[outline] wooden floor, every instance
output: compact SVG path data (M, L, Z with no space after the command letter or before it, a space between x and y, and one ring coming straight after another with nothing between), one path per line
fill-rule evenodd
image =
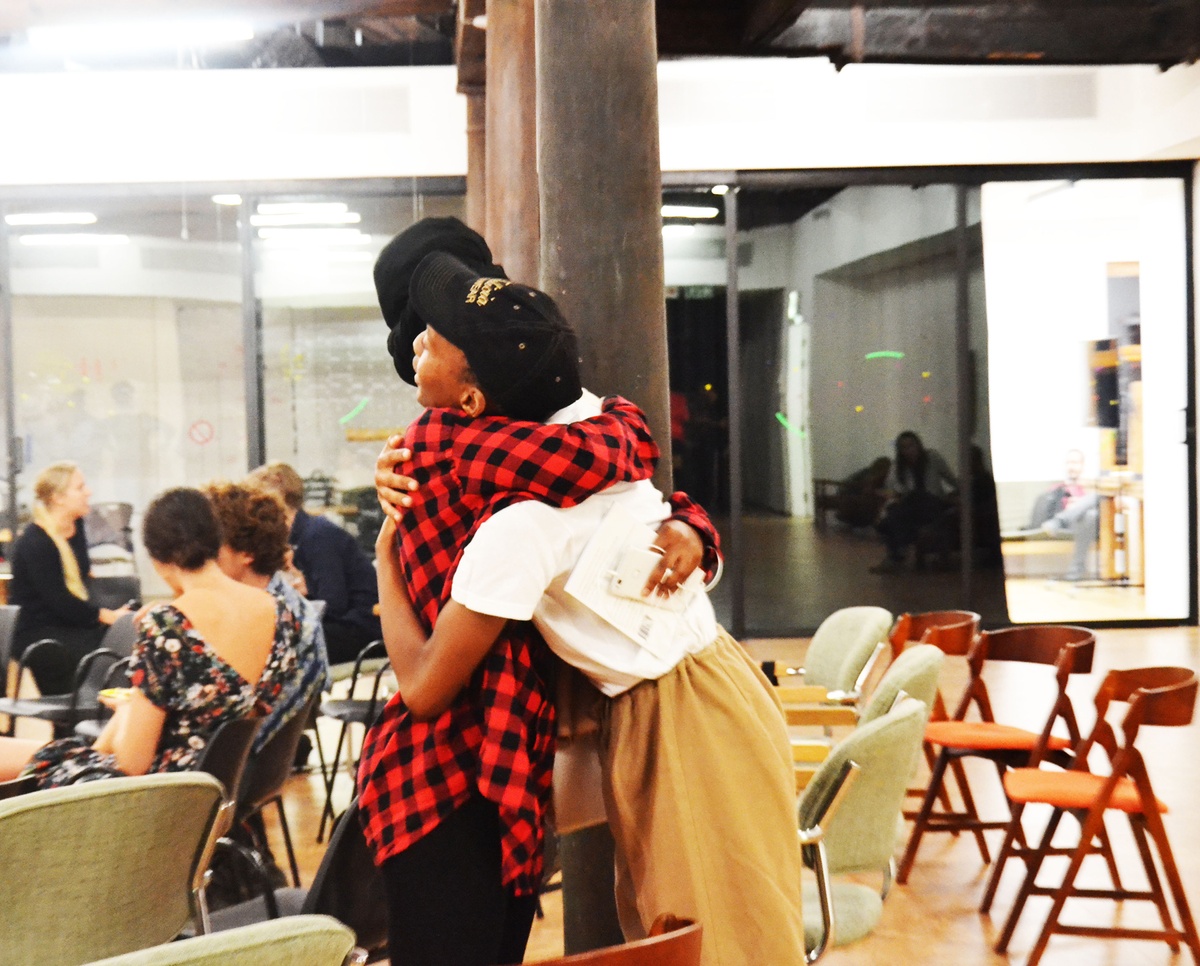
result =
M884 962L965 966L1021 963L1035 939L1048 900L1031 899L1007 957L995 954L991 948L1016 887L1017 868L1013 867L1003 882L995 904L995 918L981 917L976 908L988 874L971 839L936 835L925 838L907 886L894 886L885 904L883 918L874 933L860 943L829 951L823 960L831 965ZM1140 740L1157 793L1171 808L1166 823L1193 907L1200 906L1200 723L1182 729L1147 729ZM1089 711L1095 683L1108 668L1174 663L1200 669L1200 631L1194 628L1136 630L1099 630L1096 667L1091 679L1071 688L1078 707ZM1054 937L1043 960L1048 966L1116 965L1149 966L1189 962L1187 955L1173 956L1164 943ZM324 850L314 839L323 794L316 776L296 776L290 781L285 805L299 850L304 882L308 884ZM526 962L562 954L561 893L553 892L544 897L545 918L535 922ZM998 716L1017 715L1031 702L1027 682L1017 677L997 679L993 684ZM746 643L755 657L801 663L805 642L800 640L754 640ZM987 814L1002 815L999 788L993 771L971 769L973 788L983 792L981 806ZM1067 915L1077 921L1110 923L1115 912L1112 903L1069 903ZM1118 833L1115 843L1123 869L1137 867L1131 839ZM352 788L348 777L340 778L334 799L339 810L347 803ZM1132 903L1115 914L1129 924L1140 922L1146 915ZM944 682L948 688L965 679L965 669L956 663L947 668ZM331 748L337 734L328 730L325 743Z

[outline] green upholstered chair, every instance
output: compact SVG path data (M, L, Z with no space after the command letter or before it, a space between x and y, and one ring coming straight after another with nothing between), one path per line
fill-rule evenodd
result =
M938 679L944 660L944 653L934 645L913 645L893 661L868 699L863 703L857 726L868 723L886 714L902 696L906 695L924 703L928 712L937 693ZM798 789L806 787L832 747L831 741L819 738L793 741L793 755L796 767Z
M938 689L938 678L946 657L941 649L931 644L918 644L910 647L894 660L862 707L859 720L861 726L891 711L901 692L925 704L928 709L932 708Z
M805 685L823 687L829 692L839 693L856 700L876 657L885 649L894 616L881 606L854 606L837 610L824 619L811 639L805 658L803 680Z
M213 843L214 824L224 798L221 783L206 773L171 773L95 781L32 793L0 801L0 867L7 871L0 881L0 960L13 963L36 963L40 966L69 966L170 941L199 911L199 889Z
M855 729L832 750L802 794L798 806L799 833L806 867L813 871L815 882L804 881L804 906L807 958L814 963L830 945L843 945L865 937L874 927L882 913L882 904L891 883L902 808L907 785L918 762L928 711L924 702L903 696L889 711ZM880 872L883 880L880 890L857 882L834 881L840 873Z
M259 923L224 932L165 944L101 960L91 966L340 966L344 964L365 962L365 954L354 946L354 934L337 920L324 916L296 916Z

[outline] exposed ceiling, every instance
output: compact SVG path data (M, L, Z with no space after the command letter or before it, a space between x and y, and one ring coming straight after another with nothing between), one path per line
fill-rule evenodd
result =
M974 64L1021 63L1064 64L1153 64L1163 68L1200 59L1200 4L1195 0L977 0L973 4L948 0L901 0L856 3L851 0L656 0L660 56L667 57L712 56L827 56L836 64L867 62ZM219 48L185 42L173 48L135 56L135 66L228 67L336 67L458 63L463 88L477 87L483 79L487 0L212 0L187 4L188 18L207 14L253 22L255 38ZM130 58L110 49L65 53L31 49L25 44L30 28L98 22L95 0L8 0L0 6L0 70L31 70L130 66ZM182 4L161 0L108 0L102 6L104 21L163 21L179 17Z
M1148 64L1166 68L1200 59L1200 0L913 0L856 3L851 0L656 0L659 54L665 58L709 56L778 57L825 56L838 66L854 62L979 65L1010 64ZM186 4L187 17L213 16L250 23L254 37L217 45L204 44L190 34L174 44L134 53L121 49L121 32L134 22L164 25L181 14L176 0L57 0L0 0L0 71L97 70L134 67L196 69L247 68L301 68L457 64L460 91L481 92L486 80L486 0L211 0ZM776 189L742 193L738 221L745 227L795 219L823 201L837 189ZM31 46L39 28L110 24L118 31L111 43L66 50ZM179 212L164 198L166 221L173 224ZM198 224L220 225L208 215L200 215Z

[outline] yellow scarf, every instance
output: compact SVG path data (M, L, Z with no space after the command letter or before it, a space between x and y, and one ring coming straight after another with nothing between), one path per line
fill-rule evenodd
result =
M80 572L77 558L66 539L60 535L48 511L40 501L35 501L33 519L52 539L60 554L66 587L73 595L83 600L88 600L88 593Z

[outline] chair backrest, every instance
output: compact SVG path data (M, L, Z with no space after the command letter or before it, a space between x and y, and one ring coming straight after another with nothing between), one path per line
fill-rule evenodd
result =
M895 850L899 821L907 787L921 750L927 710L923 702L908 698L882 716L853 730L833 749L802 794L797 808L800 829L819 825L830 798L830 786L842 780L847 764L853 762L860 770L824 833L824 844L830 872L887 871Z
M916 613L903 613L896 621L889 636L894 655L898 656L911 644L920 642L937 646L946 654L952 656L966 656L979 632L981 618L978 613L961 610L939 610Z
M827 690L848 692L856 690L859 678L875 653L879 644L886 641L894 616L883 607L867 606L856 606L839 609L824 619L812 637L805 658L805 684L824 686Z
M89 598L98 605L115 609L120 607L132 600L139 600L142 594L141 579L135 574L116 574L93 577L90 583L89 590Z
M945 659L944 653L937 647L931 644L919 644L907 648L891 664L863 707L860 717L860 725L874 720L890 711L902 693L924 703L928 712L932 707L938 691L938 678Z
M91 504L89 513L84 522L89 548L107 544L113 544L130 553L134 550L131 525L133 510L132 504L123 502L103 502Z
M112 668L122 660L121 655L103 648L98 648L85 655L76 668L75 683L71 696L71 709L77 713L87 713L97 708L99 691L104 687Z
M647 938L613 946L547 960L539 960L532 966L699 966L702 937L702 924L668 915L660 915L651 928Z
M172 940L196 912L194 886L200 861L206 853L223 792L218 782L206 774L170 773L95 781L0 800L0 867L7 871L0 879L0 956L5 962L71 966Z
M384 948L388 939L387 903L384 882L365 840L355 799L338 821L331 835L327 848L301 909L302 913L332 916L352 929L360 946L370 950Z
M255 811L278 796L292 772L299 743L304 731L308 727L313 710L320 702L320 691L315 692L304 705L295 709L291 717L272 735L260 749L248 758L237 797L239 819Z
M326 916L289 916L158 946L105 959L90 966L343 966L355 945L353 933L340 923Z
M224 788L227 801L238 801L240 786L253 740L261 724L261 717L249 716L224 721L218 726L203 751L196 770L206 772L219 780Z
M1096 744L1105 750L1114 771L1144 777L1146 772L1140 756L1133 746L1142 725L1175 727L1189 725L1193 720L1198 685L1196 673L1189 668L1175 667L1149 667L1109 671L1095 696L1096 720L1092 731L1080 746L1072 767L1081 771L1090 768L1089 753ZM1121 723L1122 738L1118 740L1114 729L1108 719L1109 707L1114 702L1128 702L1128 708Z
M114 652L123 657L130 655L137 638L137 631L133 612L123 615L110 625L100 643L101 648Z
M8 668L12 653L12 643L20 610L20 605L0 605L0 696L7 696Z
M1041 624L1006 628L982 632L968 657L970 679L954 715L956 719L965 719L972 705L978 709L981 721L995 721L983 671L989 662L1010 662L1056 666L1058 693L1051 716L1046 727L1046 737L1057 719L1063 720L1073 743L1078 742L1080 735L1072 705L1066 691L1067 682L1070 675L1091 673L1096 638L1091 630L1082 626Z

